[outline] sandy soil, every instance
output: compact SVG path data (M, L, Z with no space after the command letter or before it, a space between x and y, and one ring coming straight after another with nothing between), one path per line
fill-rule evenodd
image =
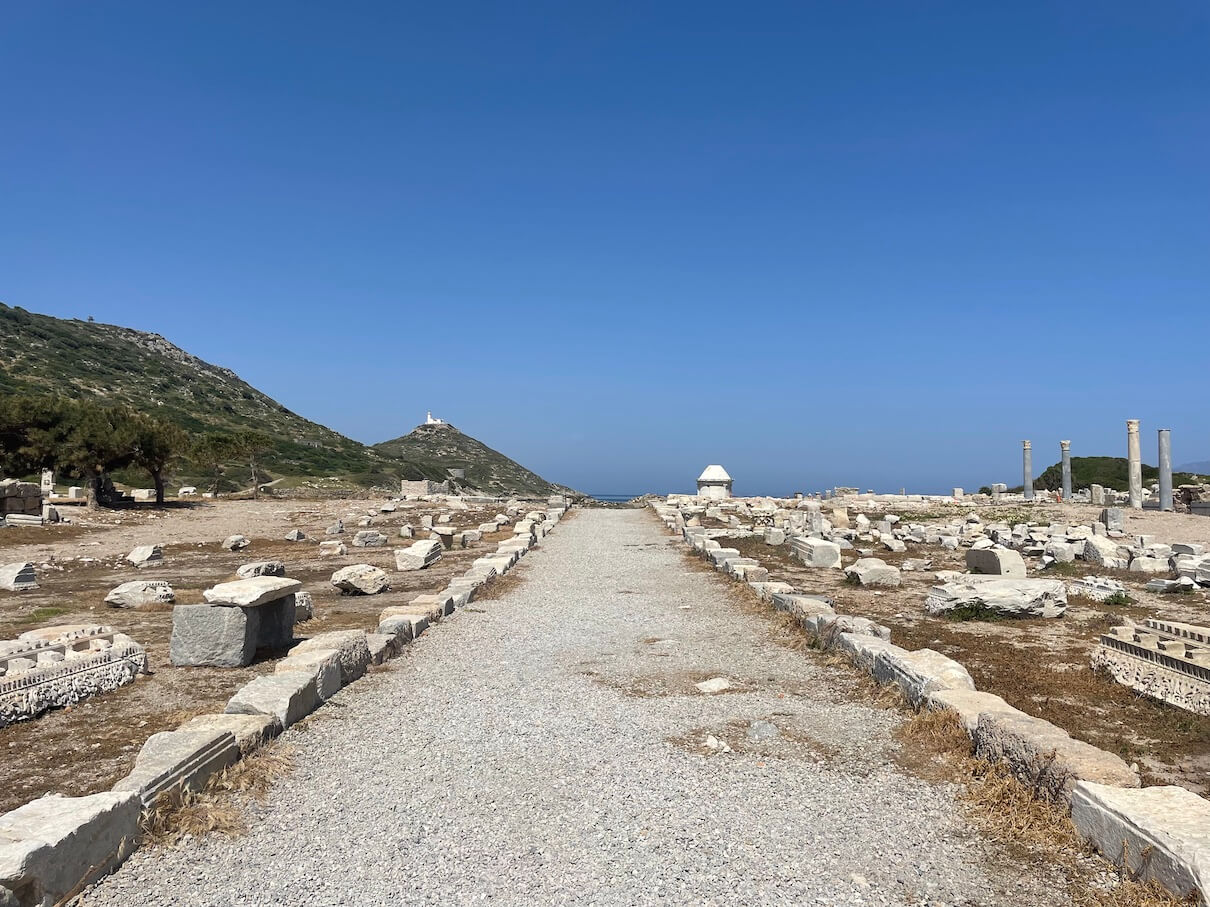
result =
M958 660L968 668L979 689L999 694L1014 706L1055 723L1075 736L1136 762L1148 784L1178 784L1201 794L1210 794L1210 719L1141 697L1090 668L1090 655L1102 632L1128 618L1140 621L1152 615L1210 625L1210 594L1205 591L1173 596L1145 592L1143 586L1149 577L1118 571L1095 571L1080 562L1040 574L1030 562L1030 575L1069 579L1096 572L1123 581L1135 602L1125 606L1109 606L1074 598L1064 618L1050 619L958 622L925 614L924 601L939 569L965 570L965 549L949 553L937 546L909 544L906 553L875 551L875 556L898 566L906 559L928 559L932 566L926 571L903 571L900 589L873 589L848 586L841 571L807 568L791 557L789 545L769 546L756 537L725 542L761 562L773 579L791 583L798 591L830 595L840 612L869 617L891 627L893 641L907 648L932 648ZM1210 541L1210 518L1145 512L1129 514L1127 526L1131 533L1152 533L1163 541ZM1053 509L1064 518L1093 519L1092 508L1069 505ZM849 550L843 560L850 564L857 555Z
M92 514L80 509L67 511L71 525L0 529L0 562L31 560L37 567L40 589L18 593L0 591L0 640L37 627L80 622L100 622L125 632L146 648L153 673L117 691L90 698L75 706L0 730L0 813L50 791L79 796L106 789L129 771L140 747L150 734L175 727L193 715L222 710L228 698L253 675L269 672L283 652L261 652L256 663L243 669L173 668L169 662L171 608L137 611L107 607L103 600L109 589L132 579L163 579L172 583L179 604L201 602L203 589L234 578L239 565L255 560L280 560L314 597L316 619L296 625L296 639L331 629L374 628L381 609L441 588L512 532L506 528L468 549L446 551L440 561L423 571L396 572L392 548L353 548L350 543L360 517L374 511L372 527L391 537L391 545L408 545L412 540L398 537L399 527L445 509L432 504L407 503L391 514L377 513L381 499L362 500L213 502L157 512L151 509ZM371 563L391 574L392 590L375 596L341 596L328 582L334 570L352 563ZM137 544L163 544L165 563L137 570L124 559ZM500 511L497 505L452 513L454 526L473 529ZM318 542L334 538L344 541L350 553L339 557L319 557ZM253 543L239 553L221 549L221 540L239 532ZM327 537L323 529L343 516L347 533ZM291 528L301 528L308 537L300 542L283 541Z

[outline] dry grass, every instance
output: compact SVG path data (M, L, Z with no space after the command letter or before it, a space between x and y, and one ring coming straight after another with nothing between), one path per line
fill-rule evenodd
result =
M1063 805L1048 800L1042 787L1024 784L1004 765L973 758L970 738L954 714L947 710L922 711L903 724L897 734L904 745L944 766L950 780L963 784L961 799L967 818L989 838L1056 865L1066 877L1070 901L1079 907L1173 907L1194 902L1176 899L1155 883L1138 881L1124 877L1115 884L1105 882L1105 862L1095 856L1079 835Z
M151 846L172 846L186 838L216 833L231 837L238 837L247 831L242 804L236 794L263 802L275 782L293 770L293 749L279 741L255 751L223 771L211 777L200 791L182 793L159 801L144 815L141 829L143 844Z

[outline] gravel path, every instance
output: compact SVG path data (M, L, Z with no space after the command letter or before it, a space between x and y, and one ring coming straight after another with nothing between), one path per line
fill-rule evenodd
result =
M699 569L643 511L588 510L563 523L520 567L525 581L499 600L477 603L423 637L404 657L346 690L286 737L296 746L299 769L276 787L267 806L250 806L251 832L236 841L210 835L172 849L144 849L84 898L85 905L405 904L1056 904L1062 895L957 821L953 789L909 776L893 761L895 713L845 701L846 676L772 640L769 621L736 602L723 579ZM730 678L732 690L712 697L696 692L693 683L716 675ZM705 744L709 734L732 748L715 754Z

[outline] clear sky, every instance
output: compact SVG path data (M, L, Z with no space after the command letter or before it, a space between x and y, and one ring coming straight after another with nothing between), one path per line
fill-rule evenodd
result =
M1206 2L977 2L595 3L41 2L4 4L0 66L0 301L63 317L89 317L158 332L203 358L226 366L299 413L368 443L405 433L430 410L550 478L596 493L687 490L706 463L724 463L741 493L780 493L839 484L926 491L1020 479L1020 439L1033 438L1037 470L1057 460L1060 437L1078 454L1125 454L1125 418L1142 419L1145 461L1155 462L1155 428L1171 427L1176 462L1210 458L1206 402L1210 308L1210 10Z

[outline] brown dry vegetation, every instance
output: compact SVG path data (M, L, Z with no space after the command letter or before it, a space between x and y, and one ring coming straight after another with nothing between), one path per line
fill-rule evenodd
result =
M1202 795L1210 791L1210 719L1145 698L1091 669L1089 657L1101 633L1127 618L1139 621L1152 616L1210 622L1210 611L1204 594L1164 596L1142 591L1148 577L1125 573L1120 575L1135 603L1118 607L1074 598L1064 618L960 622L926 614L922 605L938 569L964 569L965 550L949 553L935 546L909 544L906 553L874 552L886 562L899 565L910 557L933 561L928 571L905 571L899 589L872 589L846 585L842 571L810 569L791 557L789 545L769 546L759 537L726 540L726 544L757 560L770 571L770 579L786 581L801 591L832 596L839 612L872 618L890 627L893 641L907 649L932 648L965 664L979 689L998 694L1015 707L1054 723L1078 738L1137 762L1146 783L1178 784ZM1094 572L1081 564L1076 576ZM846 563L856 556L847 551Z
M392 548L353 548L350 543L358 528L354 517L377 507L381 498L358 500L222 502L160 511L150 509L88 514L79 508L66 511L78 523L70 526L28 527L0 530L5 559L29 558L37 567L40 589L22 593L0 592L0 640L40 626L85 622L106 624L129 635L146 648L152 673L123 688L0 730L0 813L51 791L76 796L105 790L128 772L139 749L152 733L173 729L194 715L221 711L232 694L255 675L270 672L283 652L262 651L249 668L174 668L169 661L171 607L149 610L112 609L103 603L109 589L132 579L165 579L173 585L179 603L200 603L204 588L236 578L236 567L254 560L283 560L289 577L299 579L314 598L316 619L296 625L298 639L329 630L375 627L382 608L406 603L418 594L436 591L511 534L510 529L488 535L473 548L445 551L441 560L423 571L396 572ZM332 571L352 563L373 563L390 573L392 590L375 596L341 596L329 583ZM399 526L445 509L427 502L423 506L403 505L395 513L375 515L372 527L389 536L391 546L406 546L412 540L397 537ZM132 547L162 541L165 563L137 570L123 559ZM472 529L498 513L499 505L453 512L453 525ZM346 542L347 556L319 557L318 542L332 538ZM221 549L221 539L236 532L249 536L252 545L238 553ZM323 529L343 515L347 531L341 536L326 536ZM300 527L308 537L300 542L283 541L286 531Z

